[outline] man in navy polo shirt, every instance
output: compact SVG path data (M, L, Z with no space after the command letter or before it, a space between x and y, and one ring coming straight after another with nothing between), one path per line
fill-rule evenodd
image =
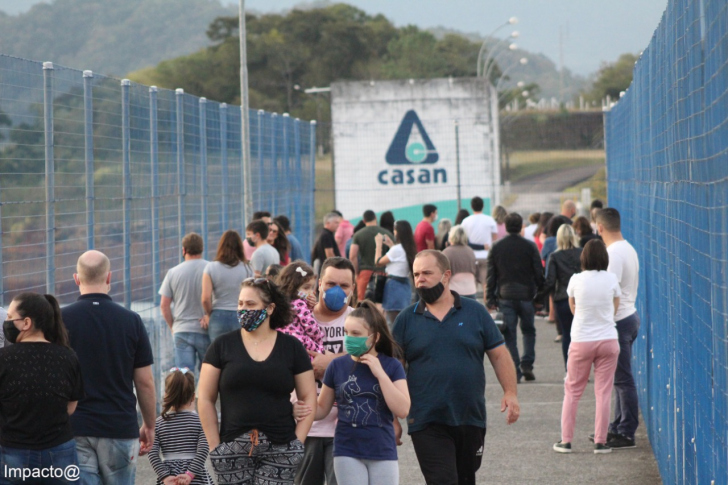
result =
M407 424L419 463L427 484L447 485L474 484L476 472L481 465L486 425L484 356L488 356L504 392L500 411L507 411L507 424L515 423L520 413L518 400L515 367L498 329L483 305L474 300L467 299L449 290L451 272L448 258L438 251L426 250L418 253L413 266L415 284L420 300L400 313L394 323L393 335L403 350L403 357L408 367L407 378L412 403Z
M111 275L109 258L101 252L92 250L81 254L74 279L81 293L78 301L62 309L62 317L68 331L70 345L79 359L86 397L80 400L71 420L79 459L81 485L134 485L137 457L147 453L153 445L156 413L154 380L151 368L153 357L146 329L139 315L113 302L109 295ZM144 425L138 428L136 406L138 400Z

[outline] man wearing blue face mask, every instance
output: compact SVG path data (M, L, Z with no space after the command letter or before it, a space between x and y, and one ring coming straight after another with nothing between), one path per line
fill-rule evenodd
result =
M334 359L345 354L344 341L344 321L356 304L355 270L350 260L339 257L325 259L321 268L319 283L319 300L313 310L313 315L324 332L324 354L308 351L313 359L314 374L317 381L317 392L321 391L321 381L330 362ZM322 420L315 421L304 444L305 448L304 457L299 467L295 480L295 485L337 485L333 464L333 442L338 412L334 406L328 416Z

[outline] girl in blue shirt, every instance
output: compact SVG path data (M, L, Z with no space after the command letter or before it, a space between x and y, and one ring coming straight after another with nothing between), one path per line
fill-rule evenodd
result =
M396 443L393 424L394 417L405 418L409 412L410 400L403 367L397 357L399 350L390 332L385 319L372 302L367 300L361 303L346 319L344 345L348 354L333 360L326 370L316 412L316 419L322 419L328 415L336 400L338 408L338 420L334 440L334 467L338 485L395 485L399 483Z

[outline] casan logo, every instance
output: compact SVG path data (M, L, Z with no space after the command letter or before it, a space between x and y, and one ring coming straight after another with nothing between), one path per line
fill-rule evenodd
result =
M386 162L390 165L414 165L435 164L439 159L438 153L423 126L418 116L413 109L406 113L392 142L386 154ZM404 184L409 185L417 183L424 184L437 183L447 183L447 173L445 169L411 168L406 170L394 169L381 171L378 175L378 182L383 185L399 185Z

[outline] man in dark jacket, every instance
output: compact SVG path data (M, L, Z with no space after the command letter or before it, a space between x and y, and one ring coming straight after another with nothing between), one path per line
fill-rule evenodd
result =
M506 344L510 352L516 367L519 382L523 376L528 381L534 380L533 366L535 359L535 341L536 335L534 323L535 312L534 299L542 290L544 283L543 269L539 253L535 243L520 236L522 225L522 217L516 213L510 213L504 221L508 235L494 244L487 258L487 285L486 289L487 305L489 309L498 308L503 313L504 325L503 332ZM519 316L523 338L524 353L520 358L517 344L517 331Z

